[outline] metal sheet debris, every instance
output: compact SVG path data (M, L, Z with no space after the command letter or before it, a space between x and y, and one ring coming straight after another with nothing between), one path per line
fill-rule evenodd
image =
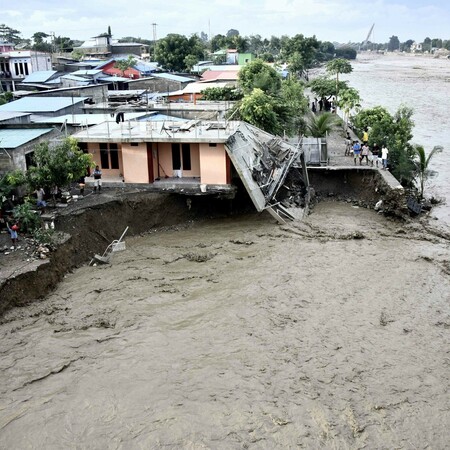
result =
M225 148L249 195L258 211L266 210L270 213L280 222L291 220L301 219L308 209L308 179L303 151L300 145L293 146L286 142L282 138L272 135L242 121L236 130L227 140Z

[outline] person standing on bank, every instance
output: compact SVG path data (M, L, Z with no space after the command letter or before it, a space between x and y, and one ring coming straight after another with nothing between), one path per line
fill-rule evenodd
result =
M387 168L387 160L389 151L388 150L385 144L382 147L381 153L382 165L383 170L386 170Z
M355 140L353 146L353 151L354 163L356 166L356 161L359 160L359 164L361 165L361 161L360 157L361 151L361 146L357 140Z
M94 182L94 192L96 192L98 186L98 190L99 194L101 192L102 182L101 178L102 176L102 172L98 165L97 164L93 172Z

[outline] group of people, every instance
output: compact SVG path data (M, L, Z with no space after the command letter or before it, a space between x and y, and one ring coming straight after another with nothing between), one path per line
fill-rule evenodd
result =
M315 98L314 97L314 101L311 102L311 109L313 113L325 111L329 111L334 113L336 110L335 105L335 101L334 97L332 98L328 98L324 97L319 99Z
M363 161L366 160L366 165L370 165L373 167L379 167L380 162L383 170L387 170L388 156L389 151L385 144L380 149L377 143L375 143L370 147L368 143L369 139L367 129L365 129L363 135L362 144L357 140L352 140L349 132L347 132L345 152L344 156L353 156L355 166L359 160L359 165L362 165Z

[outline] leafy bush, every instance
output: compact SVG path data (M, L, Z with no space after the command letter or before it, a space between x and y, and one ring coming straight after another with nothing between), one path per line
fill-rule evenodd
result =
M14 218L18 221L20 226L20 230L23 232L33 233L33 232L41 227L41 218L38 212L33 209L33 205L30 201L26 201L22 204L17 206L13 209L13 214Z

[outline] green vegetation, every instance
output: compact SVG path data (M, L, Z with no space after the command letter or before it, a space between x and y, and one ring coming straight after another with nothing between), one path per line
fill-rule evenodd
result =
M260 89L265 93L274 95L281 89L281 78L274 68L268 65L260 59L256 59L242 68L239 72L239 86L241 87L245 94L249 94L256 88Z
M276 71L261 60L257 59L247 65L240 71L238 84L244 95L243 99L237 103L231 113L230 117L243 120L262 129L267 132L280 135L285 134L291 135L300 133L305 129L304 115L308 108L307 101L303 94L304 87L300 82L294 79L282 81L280 76Z
M194 58L196 61L204 59L204 44L197 35L193 35L189 38L179 34L169 34L164 38L159 40L156 46L155 51L154 58L161 66L170 71L183 71L187 69L186 63L191 64ZM187 58L191 55L193 58Z
M374 108L360 111L353 119L356 133L361 137L364 129L369 129L369 146L377 143L380 147L385 144L389 151L389 164L392 174L399 180L401 184L407 187L412 187L413 185L415 167L414 162L415 153L412 145L410 141L412 137L412 131L414 124L412 120L413 110L405 106L401 106L393 116L384 108L379 106Z
M65 187L85 174L88 167L94 167L92 155L83 153L78 147L77 142L74 138L70 137L52 147L47 141L36 145L33 157L34 164L30 167L26 174L28 184L32 190L42 187L48 192L52 192L55 187Z
M132 55L129 55L128 58L124 59L118 60L115 62L114 67L120 70L123 77L126 70L136 65L137 61Z
M414 161L415 171L414 173L419 185L419 198L423 198L424 189L427 179L435 175L437 173L429 169L429 164L433 157L438 153L443 151L443 146L435 146L430 153L426 155L424 147L420 145L415 145L413 148L416 157Z
M312 115L309 122L307 126L307 135L317 138L324 137L328 134L335 128L339 121L337 116L334 113L325 112L318 115Z
M13 213L14 219L20 223L20 228L22 232L28 233L32 233L36 230L41 227L41 218L35 209L33 203L27 198L25 202L17 206L13 209Z
M236 101L242 99L243 95L242 91L237 88L231 87L215 87L209 88L202 92L202 97L204 100L215 101Z

